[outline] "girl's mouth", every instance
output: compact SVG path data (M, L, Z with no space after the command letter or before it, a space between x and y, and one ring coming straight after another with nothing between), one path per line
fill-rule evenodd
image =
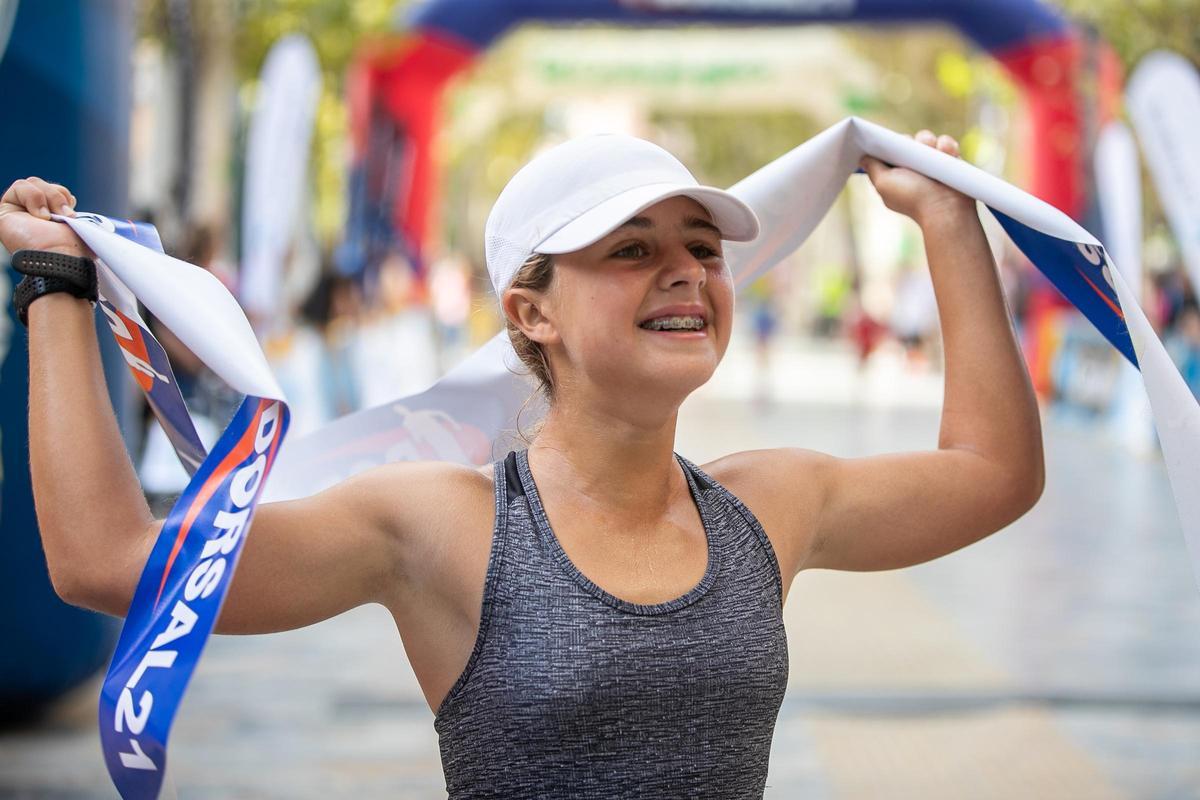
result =
M678 331L691 332L704 330L707 325L706 321L703 317L692 315L684 315L682 316L667 316L654 318L641 323L638 327L653 331Z

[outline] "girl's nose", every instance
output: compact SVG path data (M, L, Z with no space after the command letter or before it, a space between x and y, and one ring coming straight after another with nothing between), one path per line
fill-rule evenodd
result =
M666 288L673 288L680 285L689 285L694 283L698 288L702 288L707 280L707 271L703 263L685 247L673 252L669 263L663 270L663 281Z

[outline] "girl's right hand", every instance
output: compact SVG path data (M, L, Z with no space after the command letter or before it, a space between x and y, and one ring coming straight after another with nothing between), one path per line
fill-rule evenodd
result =
M74 215L75 198L65 186L47 182L35 176L13 183L0 199L0 243L11 253L24 249L54 251L76 256L92 256L91 251L68 226L50 219L51 211L66 216Z

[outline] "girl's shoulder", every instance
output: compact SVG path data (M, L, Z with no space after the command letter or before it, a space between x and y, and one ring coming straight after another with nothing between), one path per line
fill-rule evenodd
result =
M825 494L826 468L833 457L816 451L793 448L773 448L732 453L705 464L700 469L732 494L757 518L776 553L785 585L800 567L815 532Z
M388 525L394 532L400 555L399 573L404 577L395 587L402 599L410 603L414 597L461 597L463 591L481 582L491 544L495 516L495 500L491 464L480 467L442 462L408 462L388 465L372 470L372 502L383 505L389 518Z
M494 513L494 488L491 464L478 467L447 462L398 462L377 467L351 479L361 485L356 511L384 518L386 526L401 545L405 560L419 564L445 546L448 540L461 540L469 530L490 534Z

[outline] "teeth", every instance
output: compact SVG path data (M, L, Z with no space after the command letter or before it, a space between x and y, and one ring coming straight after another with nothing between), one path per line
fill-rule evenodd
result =
M643 323L641 327L651 330L699 330L705 328L705 321L699 316L673 316L653 319Z

